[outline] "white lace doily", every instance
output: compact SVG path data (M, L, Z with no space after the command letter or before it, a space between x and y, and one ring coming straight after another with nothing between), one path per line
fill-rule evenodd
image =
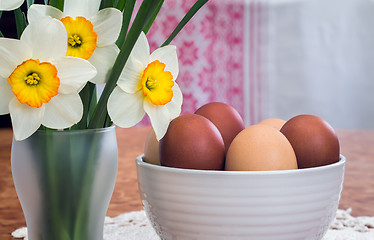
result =
M127 240L159 240L159 238L151 226L146 216L144 211L137 211L135 212L125 213L113 218L106 216L104 230L104 240L122 240L125 235ZM346 210L338 210L335 219L323 240L374 240L374 217L353 217L350 215L351 209ZM27 228L23 227L13 232L12 237L20 239L27 240Z

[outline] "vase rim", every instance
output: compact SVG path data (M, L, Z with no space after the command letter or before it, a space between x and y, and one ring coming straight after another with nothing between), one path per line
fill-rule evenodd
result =
M97 132L105 132L113 130L117 126L113 125L112 126L101 128L86 129L68 130L58 130L54 131L38 130L35 132L36 134L51 135L57 134L61 135L74 134L88 133Z

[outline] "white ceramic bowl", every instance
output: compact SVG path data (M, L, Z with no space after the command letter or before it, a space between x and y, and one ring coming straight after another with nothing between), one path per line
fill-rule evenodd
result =
M136 159L138 178L138 184L145 211L155 230L162 239L185 240L240 240L244 239L263 240L318 240L322 239L335 215L340 198L343 183L345 164L345 159L342 155L339 162L326 166L304 169L272 171L214 171L182 169L159 166L147 163L140 156Z

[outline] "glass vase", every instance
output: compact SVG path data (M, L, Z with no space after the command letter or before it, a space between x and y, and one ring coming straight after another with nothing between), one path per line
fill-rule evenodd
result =
M11 158L12 173L16 190L26 221L29 240L103 240L104 221L114 187L118 168L118 151L115 130L115 126L107 128L69 131L47 131L39 130L30 137L22 141L13 140Z

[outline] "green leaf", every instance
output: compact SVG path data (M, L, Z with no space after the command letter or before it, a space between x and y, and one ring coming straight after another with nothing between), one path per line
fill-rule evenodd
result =
M97 87L94 83L95 86L92 93L92 96L89 109L88 114L88 122L92 119L93 113L97 105Z
M4 36L2 32L0 30L0 38L3 38ZM0 20L2 16L2 11L0 11Z
M100 9L102 9L111 7L115 6L113 4L113 0L101 0Z
M143 30L143 31L146 35L153 24L162 6L164 2L164 0L161 0L158 5L156 10L150 20L147 24Z
M177 26L172 33L168 38L161 46L161 47L170 44L170 43L180 31L188 22L196 13L208 0L198 0L186 14L181 21Z
M25 12L22 12L20 8L16 8L18 9L14 10L16 25L18 38L20 38L23 32L27 25L26 17L24 13Z
M82 100L83 106L83 115L81 119L77 124L72 127L72 129L86 129L88 124L89 118L90 108L91 110L92 105L96 106L96 96L92 96L97 94L96 93L96 86L94 83L88 82L84 88L79 93Z
M94 113L91 121L88 128L100 128L104 126L107 114L107 102L109 97L116 85L117 81L128 58L140 34L156 10L159 3L159 1L151 0L144 0L141 5L132 25L127 36L125 41L121 47L121 50L115 62L111 72L109 75L107 82Z
M121 31L116 43L117 45L117 46L121 47L123 44L125 40L128 29L132 14L135 4L136 0L127 0L126 3L125 9L123 12L122 26Z
M109 115L110 114L107 114L104 127L109 127L113 125L113 123Z
M34 0L27 0L27 8L29 8L34 2Z
M64 7L64 0L50 0L49 3L49 5L57 8L62 11L63 11Z
M127 0L114 0L114 7L120 10L121 11L123 11L125 8L125 6L127 2Z

